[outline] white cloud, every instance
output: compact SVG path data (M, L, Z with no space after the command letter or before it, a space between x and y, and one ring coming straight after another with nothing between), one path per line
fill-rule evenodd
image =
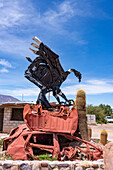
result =
M55 27L58 25L60 26L60 24L62 25L64 23L70 18L74 16L75 12L74 12L75 10L72 5L71 1L66 1L62 2L59 6L57 6L55 10L51 9L47 11L43 14L42 18L41 18L43 22L46 22Z
M0 7L3 7L3 0L0 0Z
M81 88L85 90L87 95L95 95L107 93L113 93L113 82L109 80L94 80L96 79L92 80L85 81L82 83L75 85L70 85L70 86L68 85L64 87L61 88L62 92L68 96L69 95L75 96L78 89ZM16 97L21 96L22 96L22 94L27 97L29 96L33 97L32 96L38 97L37 96L39 93L40 89L38 87L34 87L32 88L28 88L24 89L18 88L10 90L4 89L3 91L1 88L0 93L3 93L4 90L4 94L8 94Z
M39 93L39 88L32 88L22 89L19 88L11 90L3 89L5 90L0 90L0 94L1 92L3 94L4 91L4 94L9 94L8 95L19 97L17 96L22 96L22 94L25 96L32 96L30 97L35 96L37 96Z
M30 2L31 1L27 2L24 0L20 1L16 0L6 0L4 1L3 2L3 6L0 6L0 44L0 51L4 52L5 53L10 53L19 55L20 56L18 57L29 54L27 52L28 49L27 42L30 42L26 39L28 38L24 38L25 34L30 26L31 25L32 15L34 12L32 5ZM29 33L28 36L29 38ZM27 26L27 30L26 28Z
M69 40L73 40L77 45L81 45L88 44L88 42L83 38L84 30L80 28L82 27L81 26L80 21L81 23L83 18L85 22L85 18L104 18L105 14L103 11L98 8L97 9L96 3L92 2L88 0L76 0L78 1L72 0L64 0L63 2L57 3L54 2L54 4L52 8L50 8L44 12L40 13L41 14L37 13L37 20L35 20L35 24L42 27L46 30L48 30L62 36L67 38ZM70 23L72 24L71 27L72 29L70 30L69 22ZM80 29L78 29L79 27Z
M76 85L72 85L68 86L62 88L63 92L67 95L72 95L76 94L76 91L80 88L84 89L86 92L86 94L90 95L94 95L108 93L113 93L113 82L109 80L97 80L93 79L95 80L91 79L93 80L88 80L82 83Z
M104 12L96 7L94 3L93 3L88 0L76 0L78 1L72 0L65 0L59 3L53 2L53 4L49 5L52 7L50 8L49 6L48 10L40 12L39 13L39 9L32 5L35 5L29 1L23 0L20 1L16 0L5 0L0 10L0 25L3 27L12 27L21 25L27 25L31 23L34 25L36 24L40 24L48 28L47 25L50 25L54 27L58 26L59 27L61 28L64 24L65 23L69 21L70 19L74 17L74 22L77 17L95 17L101 15L99 14ZM45 23L47 24L46 26Z
M0 46L0 51L7 53L17 54L23 56L28 55L29 51L28 49L29 43L31 39L31 35L35 29L35 32L38 27L40 32L41 28L44 28L45 32L49 30L50 35L53 31L56 34L62 35L64 37L69 40L73 40L76 44L81 45L89 43L84 39L82 34L80 30L78 32L79 22L78 17L94 17L103 12L98 9L94 6L92 4L89 0L77 0L79 1L71 0L66 0L59 3L53 2L53 6L51 3L51 8L49 8L45 11L40 12L39 8L36 8L33 3L33 0L32 2L24 0L19 1L17 0L5 0L2 7L2 4L0 7L0 39L1 37ZM72 19L73 21L73 25L71 26L75 29L70 31L66 24L68 24ZM26 34L27 36L29 38L26 38ZM98 15L101 16L103 15ZM77 29L76 27L77 24Z
M93 3L88 0L77 0L79 1L71 0L66 0L58 4L54 5L53 9L49 9L41 15L38 21L42 23L41 24L46 22L47 25L44 26L47 26L48 24L48 23L57 30L58 26L60 28L67 22L71 20L69 19L73 19L73 23L77 22L78 25L78 17L92 17L90 18L96 17L100 17L100 12L102 17L104 15L103 11L97 8L94 3ZM49 28L51 28L50 26Z
M87 80L86 82L93 85L104 85L109 81L104 80L106 81L102 80L97 80L93 79L95 80Z
M4 59L0 59L0 65L4 66L1 70L0 68L0 73L8 73L10 71L6 68L13 68L11 64L11 63Z
M1 32L0 35L1 39L0 44L0 51L7 53L16 54L15 58L16 57L17 57L18 54L18 57L22 57L28 55L29 55L30 50L28 48L30 44L30 40L32 39L22 38L24 37L19 37L16 35L9 34L8 32Z
M32 6L29 1L29 3L25 2L27 1L20 0L22 1L14 0L14 1L12 0L8 1L10 0L6 0L4 1L3 2L3 6L1 6L0 11L0 24L1 28L5 28L9 27L18 26L21 24L21 25L25 23L23 22L27 22L27 20L25 20L31 16L29 12L30 12L29 10L29 6L31 10ZM30 4L30 6L27 5Z
M10 27L14 25L17 25L19 20L23 18L21 17L25 16L21 13L20 14L21 8L19 10L18 6L17 1L13 1L13 3L11 3L12 1L11 2L6 0L5 4L4 2L2 9L1 7L0 18L1 18L0 21L0 25L3 27Z
M8 73L9 71L5 68L1 69L0 68L0 73Z
M11 62L10 64L7 60L3 59L0 59L0 65L2 65L9 68L12 68Z

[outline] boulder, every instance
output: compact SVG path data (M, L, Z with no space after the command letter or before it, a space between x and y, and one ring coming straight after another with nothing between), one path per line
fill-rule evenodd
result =
M104 148L104 158L105 170L109 170L113 169L113 142L109 142L111 143L106 144Z

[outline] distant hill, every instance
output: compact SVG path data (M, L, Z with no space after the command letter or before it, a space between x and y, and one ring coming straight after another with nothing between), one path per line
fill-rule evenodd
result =
M21 100L18 100L18 99L11 96L5 95L0 94L0 103L11 102L19 102Z

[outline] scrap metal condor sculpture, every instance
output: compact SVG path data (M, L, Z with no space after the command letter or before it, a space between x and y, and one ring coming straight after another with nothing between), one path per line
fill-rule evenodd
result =
M65 81L68 75L72 72L74 73L76 77L78 77L80 83L81 79L81 73L74 69L69 69L68 71L64 71L61 65L59 60L59 56L56 54L49 48L45 45L36 37L34 37L33 40L37 42L40 45L34 44L36 43L31 43L32 46L40 50L38 50L38 51L31 48L29 48L34 54L39 55L33 61L28 57L26 57L29 62L31 62L31 63L28 68L25 72L25 77L30 81L39 87L41 91L40 92L37 101L37 103L42 105L43 106L48 107L52 107L46 98L45 94L51 91L53 92L53 96L57 99L58 103L61 104L60 100L58 96L58 95L62 97L65 101L64 105L65 104L70 105L72 101L73 100L68 100L64 94L62 92L60 88L61 84Z

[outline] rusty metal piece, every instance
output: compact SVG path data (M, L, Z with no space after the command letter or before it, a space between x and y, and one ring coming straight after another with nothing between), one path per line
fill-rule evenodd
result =
M78 122L78 117L77 110L74 108L73 107L70 111L69 108L62 106L56 112L54 111L43 110L41 105L34 105L31 107L30 105L26 105L24 108L24 110L23 114L24 120L26 124L31 131L39 131L39 130L47 132L53 132L70 133L68 134L74 135L75 131L77 130Z
M11 156L15 160L21 159L26 160L30 160L34 159L34 156L37 159L36 155L43 154L43 151L47 153L51 153L53 157L58 157L59 159L64 155L70 160L80 159L77 154L78 150L79 151L85 154L88 160L95 160L103 158L102 156L103 152L103 150L89 142L86 141L74 136L69 135L62 133L43 132L41 131L30 131L25 124L24 125L20 125L20 126L12 130L10 136L4 140L3 145L4 146L3 149L5 150L7 149L6 155ZM61 153L60 147L61 143L59 141L59 135L63 137L63 136L71 140L72 139L76 140L74 141L79 141L85 144L86 144L86 149L83 149L78 146L75 146L75 148L69 147L64 147ZM90 148L90 146L94 148L92 151Z
M5 138L3 144L3 150L7 150L7 147L19 136L20 136L23 131L29 131L29 130L26 124L23 124L17 127L12 129L9 135L9 137Z
M77 146L75 147L76 148L68 147L63 148L62 152L62 156L63 154L69 158L67 159L72 159L74 156L74 159L79 159L76 154L78 150L79 151L80 151L86 155L87 159L91 161L91 160L95 160L102 159L103 157L103 151L102 149L87 141L79 138L80 137L72 136L71 135L71 138L79 141L85 144L86 144L86 149L83 149ZM69 135L62 134L60 135L64 135L66 137L70 137ZM93 147L93 150L90 149L90 147Z
M34 131L29 131L25 124L24 125L20 125L18 128L14 129L13 130L14 133L12 134L11 132L11 136L5 139L3 143L4 147L4 150L7 149L6 155L11 156L15 160L21 159L26 160L31 160L35 157L37 159L35 156L43 152L44 151L48 153L51 153L53 157L57 157L59 158L64 155L70 160L80 159L77 155L76 153L79 151L83 152L86 156L88 160L95 160L100 159L102 158L103 150L98 147L97 147L91 143L81 139L77 137L59 133L46 132ZM69 147L67 147L63 148L62 152L60 152L60 144L58 138L59 135L61 135L71 139L77 140L82 142L86 144L86 149L85 150L77 146L75 148ZM91 146L95 149L93 150L94 151L90 150L89 146Z
M73 158L75 156L77 149L75 147L75 149L72 147L67 147L63 148L63 149L61 153L62 157L64 154L67 158L68 157L69 160Z
M53 157L56 157L60 155L60 148L57 135L56 133L47 132L31 131L27 128L25 124L23 125L21 125L16 128L16 132L14 128L13 130L14 134L10 133L12 134L7 138L6 137L3 143L3 150L5 150L7 149L6 155L9 156L10 156L15 160L21 159L24 160L33 160L33 158L37 155L35 154L34 156L34 152L38 153L38 150L44 150L47 152L51 153ZM50 140L51 137L51 142ZM49 143L50 141L50 145Z
M3 150L7 150L6 155L11 156L15 160L21 159L26 160L31 160L35 158L38 159L36 156L44 153L48 153L52 154L53 157L58 157L58 160L59 159L64 156L64 158L68 158L70 160L80 159L80 157L78 157L78 152L82 152L87 158L89 160L95 160L103 158L103 150L93 144L78 137L74 135L77 129L78 123L78 116L77 111L74 107L70 110L66 106L56 107L55 109L55 104L53 110L49 111L47 110L43 110L41 105L39 104L37 105L32 105L34 106L26 105L24 108L23 117L24 115L24 120L26 124L21 125L16 128L12 129L9 137L4 139L3 146ZM85 149L77 145L78 140L80 144L81 143L85 144ZM73 141L74 142L74 146L72 148L69 144ZM61 145L64 143L66 145Z

